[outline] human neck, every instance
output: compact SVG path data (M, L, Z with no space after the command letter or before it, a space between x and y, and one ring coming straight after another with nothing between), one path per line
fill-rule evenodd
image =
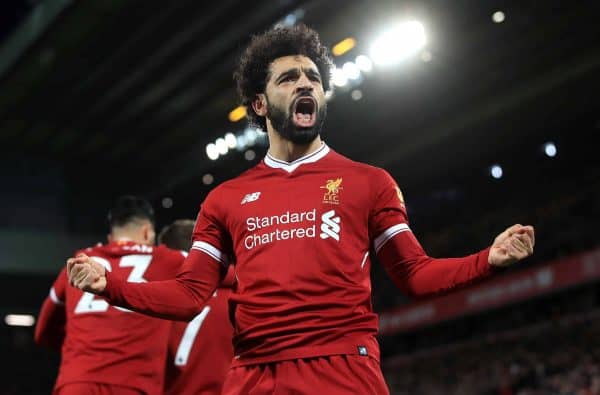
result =
M321 147L322 143L320 136L317 136L312 142L305 144L297 144L283 138L274 130L268 130L269 144L269 148L268 152L270 156L281 161L287 162L289 163L317 151Z
M142 235L136 233L126 232L118 232L120 231L115 232L113 231L110 236L110 242L132 242L138 244L149 244Z

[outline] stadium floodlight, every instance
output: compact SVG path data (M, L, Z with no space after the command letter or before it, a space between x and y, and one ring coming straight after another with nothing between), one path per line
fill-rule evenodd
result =
M212 174L208 173L206 174L204 174L202 178L202 181L204 185L209 185L213 183L214 182L214 178Z
M373 67L373 63L371 59L368 56L364 55L360 55L356 57L355 62L359 69L363 72L367 72L367 73L371 71Z
M168 209L173 207L173 199L169 197L164 197L161 202L163 208L164 208Z
M206 152L209 159L214 160L218 159L219 155L219 152L216 145L213 143L209 143L206 147Z
M242 133L236 136L237 145L236 148L238 151L242 151L247 147L248 143L246 137L244 133Z
M289 26L287 27L293 26L304 17L305 13L303 9L299 8L288 14L279 22L275 25Z
M6 325L11 326L20 326L29 327L35 325L35 318L33 315L25 314L7 314L4 320Z
M291 13L285 16L283 23L285 26L294 26L297 21L297 17L292 13Z
M425 45L427 41L423 24L417 21L409 21L397 24L377 38L371 46L370 55L375 64L383 66L397 63L419 52Z
M343 65L342 70L346 77L350 80L355 80L359 79L361 74L360 70L356 64L352 62L347 62Z
M246 144L247 146L254 145L255 142L258 137L259 133L255 128L249 127L245 129L244 134L246 140Z
M332 74L332 81L334 85L339 87L343 87L347 85L348 81L347 77L343 70L336 67L336 68L333 69Z
M247 113L246 107L244 106L239 106L234 109L228 114L228 117L231 122L237 122L246 117Z
M505 16L504 12L501 11L497 11L493 13L492 18L493 22L497 23L501 23L505 20Z
M431 61L432 60L432 56L431 52L427 51L423 51L421 54L421 60L426 63Z
M220 155L223 155L227 154L228 150L228 148L227 143L226 143L224 138L218 138L215 142L215 143L217 150Z
M332 54L335 56L340 56L346 53L356 46L356 41L353 37L349 37L341 41L332 47Z
M244 154L245 159L249 161L251 161L255 159L256 158L256 154L254 150L250 149L248 149Z
M361 100L363 96L362 90L356 89L351 92L351 98L355 101Z
M503 170L501 166L497 164L496 164L490 167L490 173L492 177L496 179L500 179L503 175Z
M549 157L555 157L557 154L557 148L555 144L551 142L548 142L544 144L544 153Z
M227 133L224 137L224 139L228 148L231 149L232 149L236 148L237 144L237 140L236 136L232 133Z

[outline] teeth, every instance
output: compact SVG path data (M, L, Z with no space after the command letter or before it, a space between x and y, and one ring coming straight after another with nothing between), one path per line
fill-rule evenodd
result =
M312 117L310 114L297 114L297 117L300 121L305 122L310 122L310 121Z

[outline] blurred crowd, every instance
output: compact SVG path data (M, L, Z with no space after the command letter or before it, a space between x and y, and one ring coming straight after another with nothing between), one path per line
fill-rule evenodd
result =
M600 395L600 313L598 309L562 315L555 308L545 307L546 313L538 314L531 317L521 312L513 314L500 312L488 319L486 324L472 329L471 337L457 342L423 349L388 359L384 364L384 373L394 395L563 395ZM503 329L496 331L488 327L495 322L504 322ZM559 303L568 303L568 294L564 295ZM587 292L597 299L597 294L590 288ZM546 320L536 321L545 315L551 315ZM554 300L539 301L538 306ZM528 321L534 321L529 325L519 326ZM535 304L530 304L529 311L535 308ZM487 331L481 328L488 325Z

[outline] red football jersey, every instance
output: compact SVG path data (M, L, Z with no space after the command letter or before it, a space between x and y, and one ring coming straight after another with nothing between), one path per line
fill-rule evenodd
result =
M165 384L165 395L186 395L208 394L220 395L226 374L231 364L233 356L233 329L230 319L228 305L234 275L231 269L226 278L207 303L200 314L189 322L173 322L169 339Z
M319 150L294 162L286 163L267 155L263 162L236 178L222 184L213 190L202 205L193 235L193 249L201 250L224 263L234 259L238 290L230 297L235 309L235 365L337 354L360 354L380 358L376 338L378 320L371 303L370 250L378 252L394 236L406 241L404 249L426 256L410 231L402 194L391 176L384 170L351 160L331 150L324 143Z
M60 305L66 316L66 327L61 352L61 363L55 387L74 382L93 382L125 386L138 389L147 394L161 394L164 380L164 367L167 350L167 338L171 322L147 316L110 305L103 299L68 285L67 270L63 269L56 280L42 309L36 330L36 342L44 344L54 344L57 340L50 339L56 332L52 310L58 312ZM105 266L113 276L132 282L144 282L174 278L184 259L183 253L161 246L155 247L120 241L85 249L81 251Z
M263 162L236 178L220 185L211 192L203 203L195 226L192 249L175 280L143 284L126 284L108 274L104 296L118 305L128 306L144 313L171 319L188 320L199 312L198 306L208 300L220 281L221 266L235 263L236 291L230 298L235 325L233 366L337 354L352 354L380 358L376 336L378 321L371 304L370 251L374 251L400 290L416 295L432 294L462 286L493 272L489 261L489 248L462 258L430 258L410 230L402 195L395 182L384 170L347 159L323 145L317 151L291 163L281 162L268 155Z
M369 252L373 242L388 229L398 225L408 230L406 213L399 200L395 183L386 171L347 159L323 145L318 151L295 162L285 163L268 156L257 166L238 177L215 188L203 203L195 228L192 248L201 250L226 263L231 257L236 260L237 292L230 298L235 305L235 345L238 362L254 363L282 359L311 357L321 355L363 353L378 358L378 349L375 338L378 321L371 304L370 261Z

